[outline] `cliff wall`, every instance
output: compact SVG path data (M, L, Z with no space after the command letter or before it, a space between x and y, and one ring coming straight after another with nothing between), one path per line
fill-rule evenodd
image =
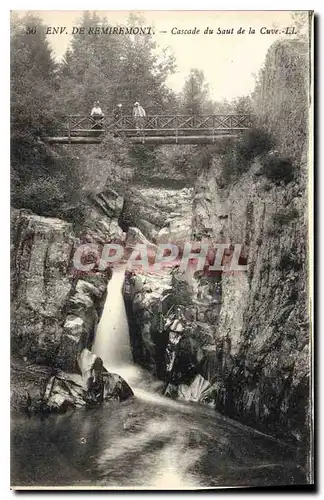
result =
M96 327L100 318L106 295L107 285L112 273L109 269L100 273L81 273L75 267L73 258L77 249L82 243L96 243L101 244L122 239L123 233L118 224L118 218L123 206L123 200L113 190L107 189L90 199L86 222L77 235L71 224L59 219L38 216L27 210L11 210L11 343L13 380L12 389L14 394L17 387L24 391L25 374L31 381L31 385L37 386L57 370L72 372L77 371L77 358L84 347L91 347ZM12 403L15 407L15 399L19 400L21 393L17 390L17 399L13 393Z

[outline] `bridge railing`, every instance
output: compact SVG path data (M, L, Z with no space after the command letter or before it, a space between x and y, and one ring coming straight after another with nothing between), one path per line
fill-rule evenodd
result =
M199 131L204 132L245 130L251 127L251 116L243 114L217 114L207 115L150 115L145 117L143 121L143 130L153 132L151 133L168 132L176 134L181 133ZM92 131L107 131L130 134L136 132L136 127L134 117L125 115L117 118L112 115L107 115L100 119L82 115L70 115L65 117L65 128L69 135L79 134Z

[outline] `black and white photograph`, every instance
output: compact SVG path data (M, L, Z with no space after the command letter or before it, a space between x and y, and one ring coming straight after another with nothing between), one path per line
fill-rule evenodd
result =
M10 486L12 490L94 490L199 491L242 488L311 487L314 483L313 194L314 12L285 10L206 11L198 10L48 10L10 11Z

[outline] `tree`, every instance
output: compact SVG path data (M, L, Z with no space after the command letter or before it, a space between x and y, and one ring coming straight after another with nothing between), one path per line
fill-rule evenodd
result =
M28 208L41 215L64 216L63 208L68 206L73 198L73 193L77 192L79 186L76 163L66 149L58 147L54 150L42 142L41 135L54 133L61 122L62 118L56 109L53 98L58 89L57 74L57 66L54 60L45 35L45 27L39 18L31 13L22 18L13 15L11 22L11 195L13 206Z
M29 133L40 135L53 121L52 113L44 103L50 103L52 95L56 88L55 79L55 71L56 67L45 34L45 28L40 19L30 14L21 19L13 17L11 30L11 123L13 132L23 134L27 127ZM31 26L35 28L35 34L26 34Z
M61 65L59 74L60 82L60 100L64 102L67 114L88 114L95 100L100 100L101 104L104 109L108 109L113 105L115 92L118 87L118 81L121 75L119 69L120 63L119 56L121 52L121 42L120 37L116 35L98 36L88 33L88 27L98 27L102 25L107 25L106 18L101 19L96 12L92 13L85 11L80 23L85 29L85 35L74 35Z
M226 99L221 100L223 101L214 101L213 104L213 113L216 114L230 114L235 112L234 108L233 101L229 101Z
M253 111L253 105L252 100L250 96L241 96L234 101L233 105L234 109L234 113L241 115L252 115Z
M165 83L168 75L174 72L175 68L175 62L173 54L166 48L158 54L156 44L151 35L135 35L123 37L123 54L124 60L122 77L119 92L121 100L127 106L132 105L134 101L138 101L146 108L149 113L155 113L163 111L171 105L174 100L174 95L168 88ZM132 14L129 18L127 22L129 26L134 25L144 25L145 21L140 16Z
M104 111L109 114L118 102L122 104L127 115L131 112L134 101L139 101L150 113L168 106L174 97L172 92L166 87L165 82L170 72L174 71L174 57L166 50L158 54L155 43L151 35L111 35L99 36L88 34L81 36L75 35L62 63L60 73L61 89L60 93L65 102L69 113L88 113L94 100L99 100ZM99 17L96 13L85 12L80 22L85 28L85 34L89 26L96 27L109 27L108 19ZM139 25L144 24L144 20L133 14L128 21L128 25Z
M183 112L187 114L196 115L206 112L209 107L210 109L210 102L208 99L208 85L206 84L204 75L203 71L196 69L192 69L189 74L185 82L183 90L181 95L182 107Z

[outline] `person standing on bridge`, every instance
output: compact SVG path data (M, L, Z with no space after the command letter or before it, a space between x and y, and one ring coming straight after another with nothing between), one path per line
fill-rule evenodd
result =
M139 102L135 102L134 105L133 111L133 115L137 132L137 133L144 128L146 113L143 107L141 106L140 106Z
M118 121L122 116L122 104L117 104L117 107L113 110L113 114L116 121Z
M91 111L91 116L95 123L93 128L99 130L97 129L102 129L102 119L104 116L104 115L100 106L100 105L99 101L95 101L94 104L94 105Z

